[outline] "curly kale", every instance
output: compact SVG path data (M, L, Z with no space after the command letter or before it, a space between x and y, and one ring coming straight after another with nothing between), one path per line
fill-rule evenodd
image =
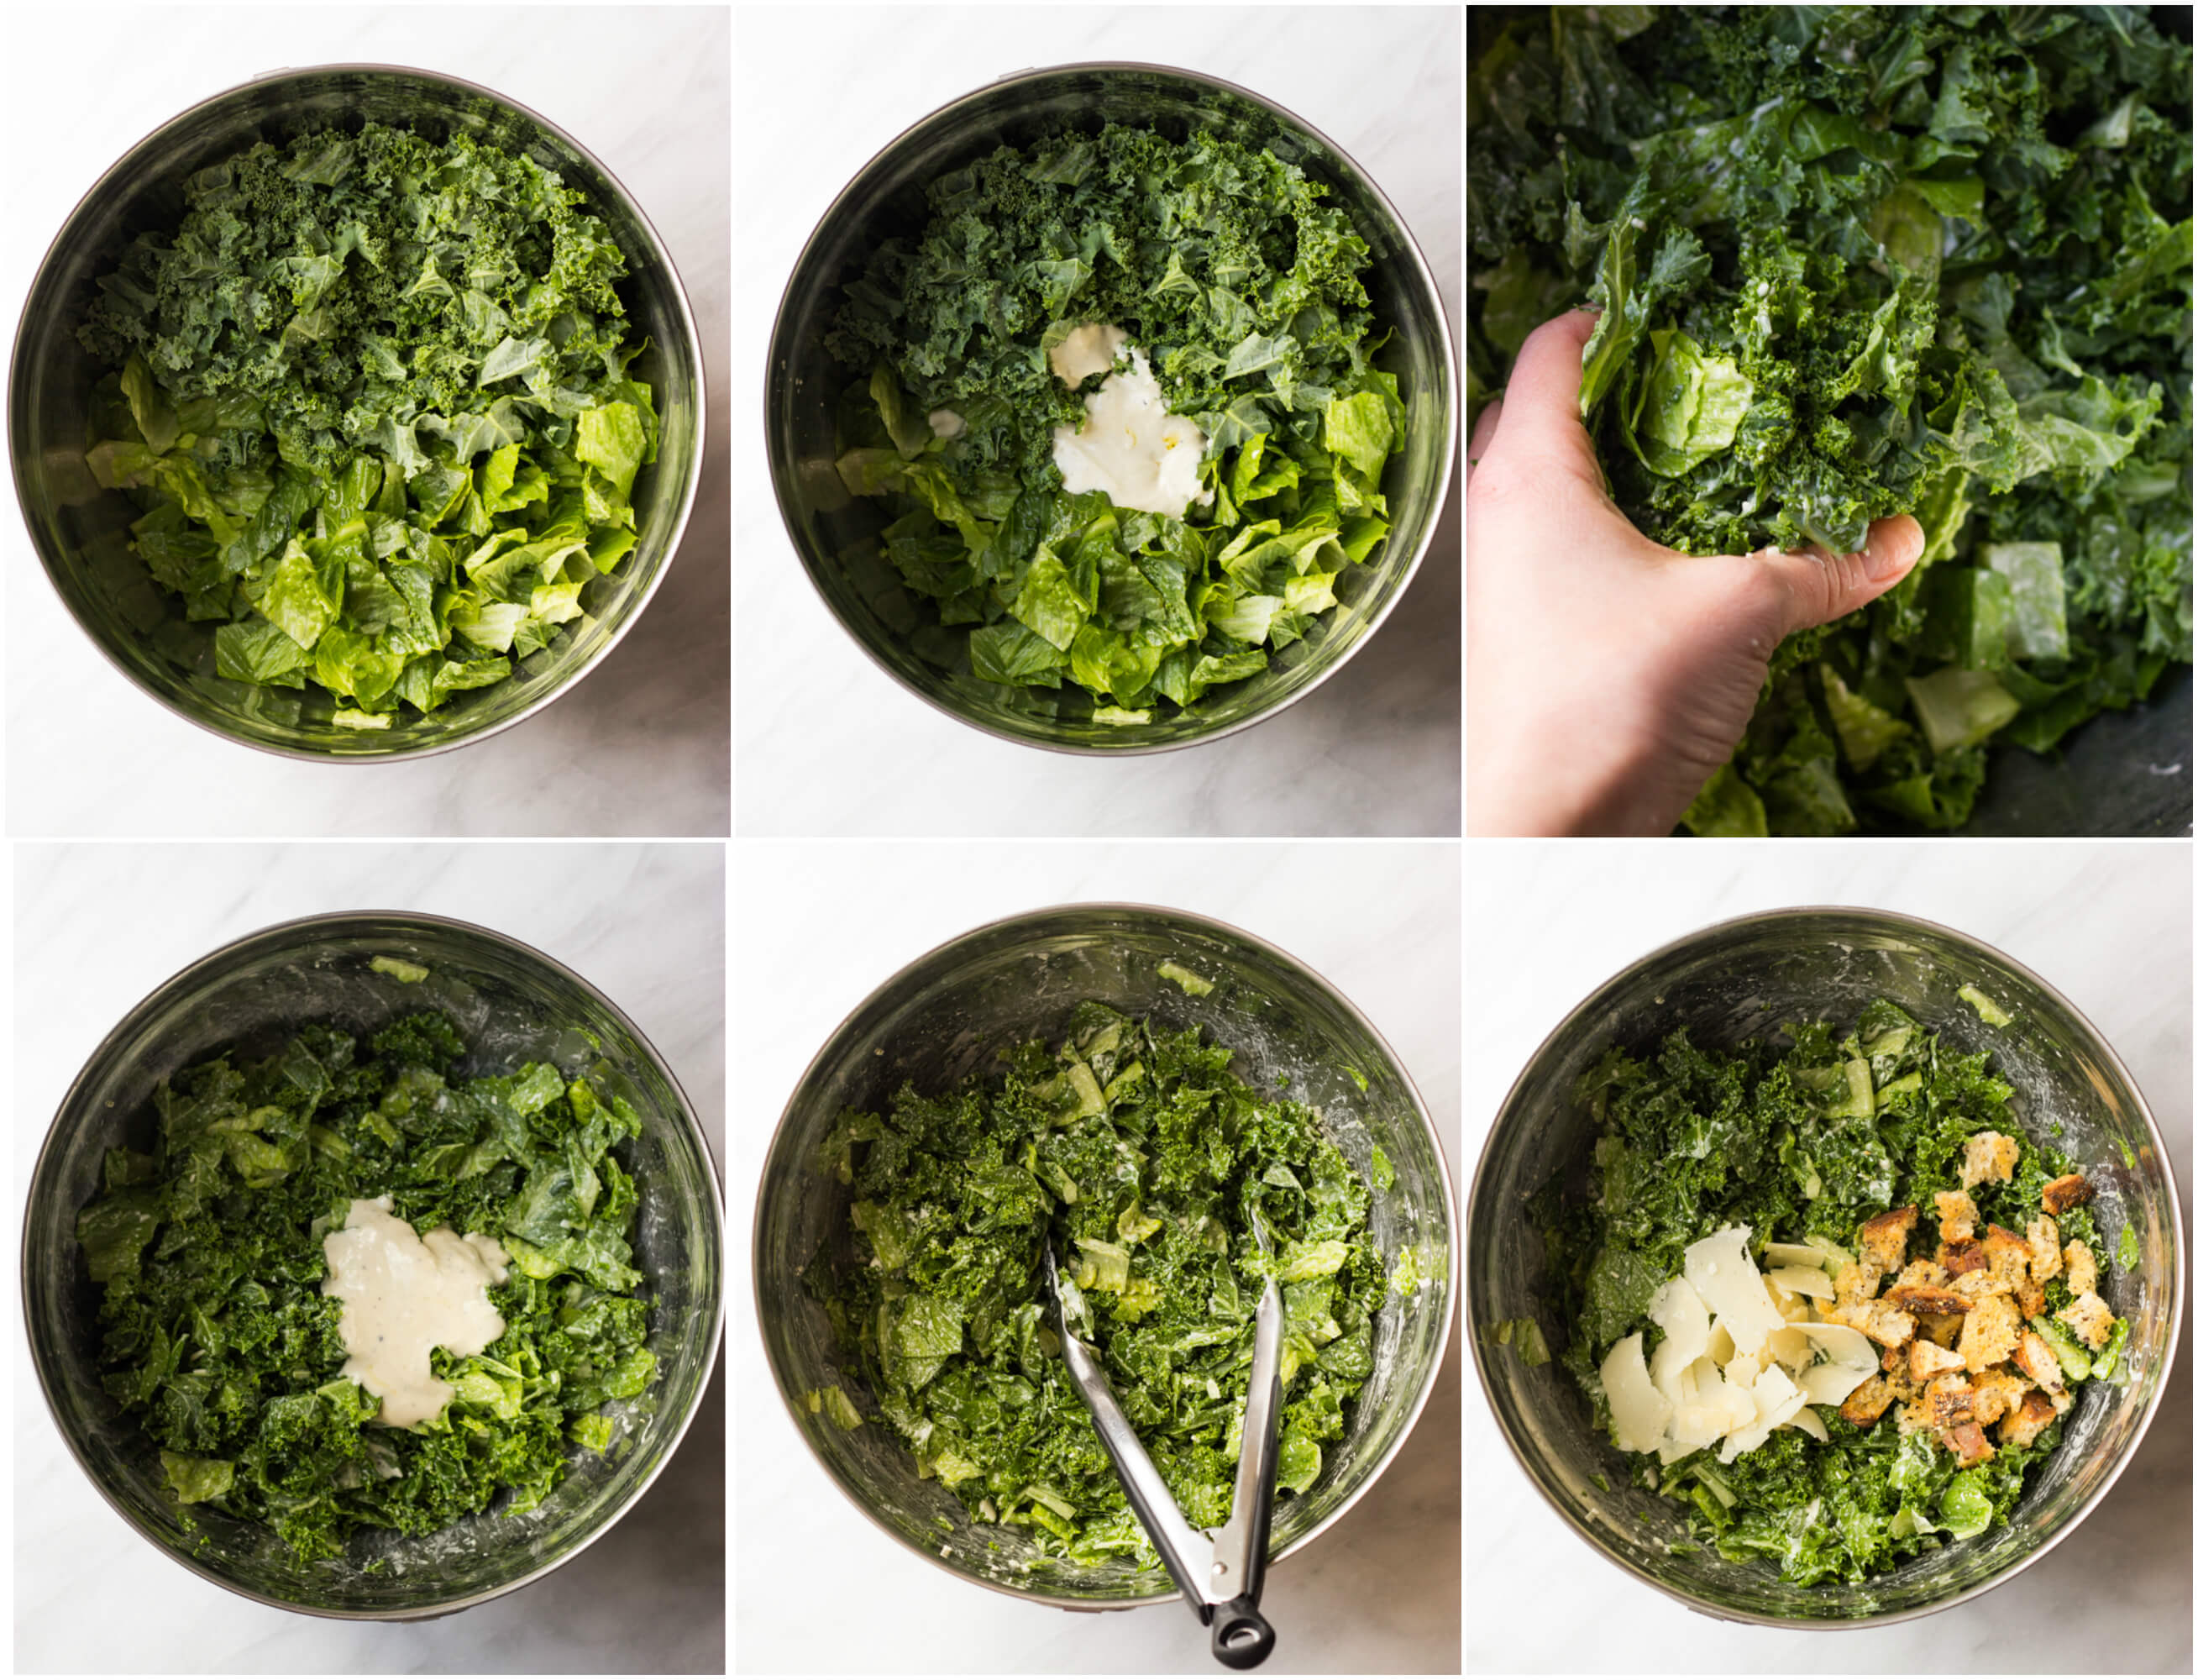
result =
M608 1450L621 1427L613 1402L639 1397L655 1378L643 1273L631 1264L637 1189L613 1151L640 1131L631 1107L540 1063L498 1077L458 1078L465 1045L448 1019L429 1013L398 1020L364 1047L330 1026L308 1026L264 1061L218 1054L163 1083L151 1150L109 1150L102 1195L80 1212L77 1228L92 1281L102 1288L100 1363L107 1392L158 1447L175 1497L272 1526L302 1560L335 1556L362 1528L427 1533L505 1498L507 1513L536 1507L567 1474L570 1443ZM378 1426L379 1398L342 1374L341 1304L322 1293L326 1233L344 1224L352 1199L387 1195L408 1224L494 1235L510 1255L508 1281L488 1290L506 1331L478 1357L433 1353L433 1370L456 1392L443 1415L412 1430Z
M886 497L894 517L880 540L901 582L934 608L927 627L907 625L924 656L994 683L1049 689L1079 684L1100 721L1143 722L1158 700L1189 707L1211 687L1257 674L1350 592L1349 574L1377 551L1389 529L1381 480L1389 456L1402 449L1405 416L1395 377L1372 363L1381 340L1362 280L1369 249L1322 185L1271 152L1201 131L1181 140L1113 123L998 149L928 184L929 221L916 238L884 241L850 285L827 347L859 376L841 403L840 472L852 495ZM1207 440L1199 481L1211 498L1182 517L1116 509L1102 491L1068 495L1051 456L1053 427L1084 424L1083 398L1052 375L1046 352L1080 324L1119 326L1148 359L1172 413L1189 416ZM963 429L937 434L927 415L957 415Z
M334 720L360 729L388 728L401 701L424 712L459 690L491 685L582 617L584 586L618 566L637 540L631 486L656 450L657 423L649 389L627 373L637 355L616 288L628 259L577 192L534 161L456 132L444 141L370 123L253 145L189 177L176 226L138 236L101 284L79 337L93 359L113 370L94 392L90 468L102 487L129 491L144 511L131 527L134 551L191 620L212 622L218 675L242 683L302 689L310 681L344 702Z
M1557 1357L1595 1408L1598 1428L1609 1425L1599 1366L1615 1342L1635 1331L1660 1335L1646 1311L1663 1281L1683 1274L1687 1246L1728 1226L1747 1226L1756 1244L1819 1238L1851 1250L1863 1220L1913 1204L1929 1219L1936 1193L1961 1188L1965 1140L1986 1130L2023 1139L2021 1160L2011 1179L1971 1188L1980 1221L2023 1232L2038 1216L2044 1184L2077 1169L2062 1149L2026 1134L2008 1108L2014 1090L1992 1071L1990 1055L1955 1051L1889 1001L1866 1006L1846 1030L1813 1021L1722 1051L1700 1048L1683 1028L1643 1056L1614 1049L1581 1080L1576 1098L1594 1117L1597 1136L1584 1195L1554 1183L1537 1199L1553 1288L1550 1317L1566 1332ZM1820 1443L1788 1427L1725 1463L1701 1451L1660 1467L1651 1455L1628 1460L1637 1484L1686 1502L1697 1534L1732 1561L1762 1558L1795 1584L1864 1579L1947 1539L1966 1538L2008 1520L2032 1470L2060 1444L2057 1419L2026 1445L2002 1441L1988 1461L1965 1468L1928 1433L1903 1434L1893 1411L1862 1427L1825 1406L1817 1411L1829 1439ZM2108 1252L2090 1209L2077 1206L2059 1218L2061 1240L2085 1241L2103 1262ZM2127 1327L2085 1371L2111 1379ZM2067 1305L2066 1286L2048 1286L2048 1311Z
M1372 1368L1374 1320L1388 1288L1365 1226L1371 1192L1303 1104L1263 1098L1230 1072L1230 1051L1087 1001L1072 1014L1063 1043L1016 1046L1003 1077L931 1097L904 1088L887 1114L846 1113L818 1160L852 1195L845 1253L821 1253L806 1276L882 1421L979 1520L1026 1526L1044 1547L1083 1563L1117 1555L1156 1562L1061 1361L1043 1271L1048 1242L1084 1297L1115 1395L1191 1523L1212 1527L1228 1519L1252 1352L1253 1317L1270 1267L1282 1284L1287 1316L1278 1485L1288 1491L1310 1489ZM816 1397L845 1427L864 1419L842 1391ZM1251 1229L1256 1206L1276 1252L1264 1260Z
M1829 834L1864 827L1951 828L1967 821L1983 782L1988 742L2048 753L2088 718L2143 700L2168 666L2191 660L2191 51L2136 8L1627 7L1476 12L1469 119L1470 383L1475 399L1497 387L1529 329L1583 302L1603 312L1584 363L1580 398L1614 497L1648 535L1687 553L1742 553L1764 546L1855 550L1872 519L1911 513L1928 543L1917 572L1864 612L1782 647L1748 735L1687 818L1696 833Z

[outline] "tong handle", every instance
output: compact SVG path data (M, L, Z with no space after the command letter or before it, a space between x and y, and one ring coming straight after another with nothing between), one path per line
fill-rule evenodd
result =
M1214 1608L1212 1631L1212 1652L1215 1660L1232 1669L1248 1670L1259 1665L1272 1652L1276 1640L1275 1631L1259 1609L1254 1595L1247 1595Z

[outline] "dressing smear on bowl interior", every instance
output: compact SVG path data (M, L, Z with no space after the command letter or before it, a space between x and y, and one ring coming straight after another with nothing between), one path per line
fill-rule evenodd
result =
M1580 1082L1579 1098L1597 1122L1589 1195L1576 1200L1554 1184L1538 1198L1565 1341L1560 1355L1637 1485L1682 1503L1696 1537L1731 1561L1761 1560L1795 1584L1862 1579L2009 1520L2033 1469L2056 1450L2084 1382L2121 1381L2128 1328L2103 1299L2108 1250L2092 1212L2093 1185L2056 1147L2024 1135L1988 1055L1957 1053L1893 1003L1876 1001L1846 1032L1817 1022L1723 1052L1698 1049L1682 1029L1643 1059L1614 1049ZM2020 1022L1980 993L1968 999L1988 1028L2020 1030ZM2134 1232L2124 1231L2117 1263L2135 1264Z

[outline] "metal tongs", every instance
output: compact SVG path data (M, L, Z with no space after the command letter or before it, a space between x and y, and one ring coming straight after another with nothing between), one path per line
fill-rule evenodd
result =
M1264 1580L1276 1473L1284 1314L1280 1291L1271 1274L1265 1284L1255 1315L1254 1350L1230 1520L1218 1531L1191 1527L1114 1398L1099 1357L1070 1328L1067 1298L1076 1293L1073 1284L1064 1290L1050 1241L1045 1264L1064 1358L1134 1511L1201 1624L1211 1626L1212 1656L1231 1669L1253 1669L1272 1652L1276 1633L1258 1607ZM1264 1226L1254 1209L1253 1229L1263 1255L1272 1253Z

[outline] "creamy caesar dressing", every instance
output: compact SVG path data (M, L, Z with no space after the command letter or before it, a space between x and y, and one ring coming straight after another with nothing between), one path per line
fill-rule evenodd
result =
M1193 421L1169 413L1160 387L1142 351L1129 348L1130 368L1110 373L1098 391L1084 397L1086 417L1080 428L1054 427L1052 457L1070 494L1101 491L1118 508L1183 518L1192 503L1210 503L1212 492L1200 488L1199 472L1207 441Z
M1049 361L1055 376L1073 389L1090 375L1112 370L1128 341L1126 330L1114 325L1093 323L1079 325L1049 351Z
M942 409L929 412L927 421L935 439L949 441L957 439L967 432L967 423L963 416L953 410Z
M392 1200L352 1200L345 1226L329 1233L323 1242L329 1269L322 1293L343 1301L340 1332L348 1357L342 1372L382 1400L378 1421L392 1427L410 1427L439 1416L453 1397L452 1386L433 1375L429 1355L438 1346L462 1357L481 1353L505 1331L505 1322L487 1299L487 1288L504 1282L509 1255L493 1238L438 1228L422 1235L393 1214Z

